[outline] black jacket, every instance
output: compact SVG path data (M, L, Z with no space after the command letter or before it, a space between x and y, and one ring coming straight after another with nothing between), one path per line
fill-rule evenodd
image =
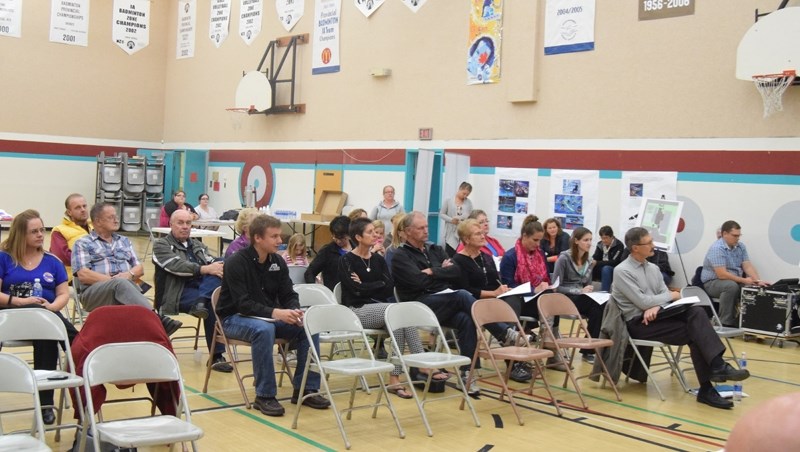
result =
M425 244L424 251L405 243L397 249L391 261L392 275L400 301L406 301L419 300L425 296L450 288L451 284L455 284L460 276L460 268L456 265L442 267L442 263L447 259L447 255L442 248L434 244ZM431 268L433 272L432 277L420 271L427 268Z
M486 253L482 252L477 258L473 259L465 255L458 253L454 255L453 260L461 270L459 279L457 283L453 285L453 289L463 289L469 291L476 299L480 299L482 290L492 291L498 288L500 284L500 278L496 266L492 257Z
M221 319L238 313L242 315L272 318L273 309L300 309L299 296L293 289L293 285L284 259L279 254L270 254L263 264L258 262L258 254L252 245L247 248L241 250L225 260L221 292L217 307L217 313Z
M339 270L339 261L342 256L340 247L334 242L330 242L322 247L314 258L310 263L308 268L304 274L305 283L314 283L317 274L322 273L323 284L332 291L339 281L338 268Z
M341 286L341 301L344 306L359 308L365 304L383 302L387 302L393 295L393 281L383 257L378 254L372 254L370 259L367 261L351 252L339 258L339 278ZM351 273L356 273L359 277L360 283L355 282L351 277Z

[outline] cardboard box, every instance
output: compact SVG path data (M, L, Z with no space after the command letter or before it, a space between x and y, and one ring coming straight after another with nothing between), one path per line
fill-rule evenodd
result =
M330 221L337 216L341 215L341 211L345 204L347 199L347 193L340 191L336 191L324 190L320 196L320 198L313 213L301 213L301 220L316 221Z

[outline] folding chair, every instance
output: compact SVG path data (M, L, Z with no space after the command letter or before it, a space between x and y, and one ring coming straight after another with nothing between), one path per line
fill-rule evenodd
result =
M191 442L193 451L197 450L196 441L204 435L204 431L191 423L191 414L183 385L180 369L176 358L169 350L158 344L150 342L129 342L102 345L91 352L85 361L83 369L85 378L84 385L86 396L86 411L84 417L84 427L81 442L81 452L84 450L88 427L94 433L92 438L95 451L99 451L101 441L128 448ZM106 420L99 410L96 417L93 410L92 387L97 385L114 384L162 383L173 382L177 385L180 395L172 394L176 415L163 415L113 420ZM181 411L184 419L180 419ZM124 400L138 400L129 398Z
M520 425L525 424L518 410L513 394L519 393L526 394L532 397L535 381L541 379L558 415L562 416L561 409L552 393L544 373L543 360L554 356L552 351L533 348L527 340L520 340L521 345L517 344L492 348L484 330L485 325L493 323L503 322L516 326L520 339L525 337L524 330L512 308L506 303L498 299L483 299L475 302L472 306L471 311L473 320L476 326L479 342L474 354L467 381L471 381L479 357L490 360L501 386L500 401L508 394L509 401ZM530 381L529 387L525 389L513 390L508 387L508 381L514 362L527 362L533 364L535 371ZM501 374L498 360L507 360L508 364L505 373ZM488 377L482 377L480 381L486 381Z
M576 349L587 350L598 350L613 345L613 340L592 338L589 332L585 320L581 318L576 306L566 295L558 293L542 294L538 300L539 313L542 319L557 316L573 316L579 319L577 328L575 332L571 331L569 335L557 338L552 328L548 322L540 322L540 329L544 331L542 335L543 347L550 349L555 349L555 357L563 356L561 352L562 348L572 349L565 367L566 375L562 386L566 388L568 380L572 381L584 409L588 408L577 380L591 377L599 373L591 373L576 377L573 372L572 367ZM602 370L599 374L611 385L618 401L622 400L617 388L600 353L595 353L595 359L600 362Z
M368 343L359 319L349 308L339 305L317 305L309 308L304 317L303 325L309 344L313 344L313 336L327 331L355 332L359 334L359 338L364 344L369 354L369 359L353 357L331 361L322 361L315 347L309 347L309 351L299 393L304 394L309 371L313 367L320 373L321 388L331 404L341 434L347 449L351 447L342 422L341 414L347 411L347 420L351 419L353 410L369 408L373 409L372 417L376 418L378 407L385 406L389 409L401 439L406 436L402 428L386 388L382 374L395 368L392 364L375 360ZM340 412L337 408L327 381L328 374L339 374L353 378L348 407ZM374 403L360 406L354 406L355 393L360 378L369 375L376 375L380 383L380 390ZM296 430L303 400L298 400L292 427ZM381 398L386 396L386 403L381 403ZM307 394L304 399L317 394Z
M34 372L21 358L9 353L0 353L0 392L4 393L31 394L33 399L33 408L13 409L6 409L0 410L0 414L10 413L31 410L33 411L33 430L29 434L5 434L0 423L0 450L9 451L52 451L45 443L45 436L40 404L38 394L38 389ZM1 406L9 406L4 402Z
M385 312L385 321L392 340L392 358L399 359L407 381L412 382L408 367L427 368L452 368L458 379L458 385L461 394L426 400L433 374L430 372L422 393L422 401L412 383L409 386L427 431L428 436L433 436L424 408L425 403L462 397L461 410L463 410L465 401L469 408L476 426L480 428L480 423L465 386L460 378L460 367L470 364L470 358L458 355L453 355L446 343L445 336L433 311L425 305L419 302L405 302L390 305ZM442 343L442 352L435 351L412 354L403 354L394 335L395 330L409 327L434 331L435 340ZM439 350L438 343L435 350Z
M294 284L305 284L305 272L309 266L295 265L288 265L289 274L290 278Z
M39 391L60 389L58 405L53 407L56 411L56 425L46 429L56 431L55 440L60 441L61 429L72 428L80 429L81 424L75 423L62 425L63 414L66 401L66 390L73 388L79 408L82 404L79 388L83 385L84 379L74 373L76 369L66 329L61 319L55 314L45 309L14 309L0 310L0 342L12 341L45 340L59 341L64 346L58 346L59 354L59 362L66 362L67 370L36 370L37 386Z
M241 375L237 364L252 361L252 353L250 358L239 358L237 346L252 346L249 342L227 338L222 327L222 320L217 315L211 346L212 351L217 343L222 343L225 347L227 355L244 401L245 407L250 410L251 404L247 395L243 382L245 378L254 378L254 374ZM278 387L282 386L283 376L285 373L291 382L292 376L291 369L287 366L284 346L289 342L283 339L275 338L275 344L278 348L278 352L282 358L282 364L280 369L275 372L280 373L280 377L278 381ZM209 359L207 365L205 380L202 392L207 394L209 381L212 370L213 360ZM217 305L221 290L221 288L217 288L213 293L211 299L212 309L217 313Z
M374 339L374 343L373 352L376 356L379 354L380 345L383 339L388 338L390 333L385 329L376 329L364 328L364 331L367 336ZM337 283L334 288L333 293L335 300L337 304L342 304L341 283Z
M730 352L730 358L727 360L732 360L738 368L739 366L739 360L730 338L742 336L745 334L745 330L741 328L723 326L710 297L702 288L694 286L686 286L681 291L681 297L697 296L700 302L695 304L697 306L707 306L710 310L712 314L712 322L714 329L719 337L725 339L727 347Z
M461 351L460 346L457 339L457 333L455 329L448 327L439 325L441 326L439 328L445 336L446 340L441 342L437 342L435 336L431 339L436 342L436 343L434 351L439 351L438 347L449 347L448 343L452 342L454 347L460 355ZM393 292L397 303L404 302L400 298L396 288L394 288ZM434 330L428 330L428 332L434 334L437 332Z

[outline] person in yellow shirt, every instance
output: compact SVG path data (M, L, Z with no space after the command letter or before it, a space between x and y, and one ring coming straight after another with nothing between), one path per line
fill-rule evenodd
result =
M72 249L75 242L81 237L90 233L92 229L87 203L83 195L76 193L72 193L66 198L65 203L66 211L61 223L53 228L51 233L50 252L60 259L66 268L70 283L73 277L70 264L72 255Z

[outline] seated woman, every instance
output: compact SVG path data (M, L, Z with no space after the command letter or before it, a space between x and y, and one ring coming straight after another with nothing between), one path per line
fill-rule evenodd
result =
M387 265L391 272L391 262L395 252L405 241L404 228L403 223L404 225L403 219L406 214L397 214L392 219L392 230L386 239L384 243L388 242L390 244L386 248L385 254L384 254Z
M79 332L60 312L69 301L69 291L65 267L59 259L43 250L45 228L38 212L30 209L22 212L13 219L7 239L0 246L0 308L44 308L56 314L64 324L71 344ZM56 370L58 357L58 341L35 340L33 344L34 369ZM45 424L50 425L55 422L55 414L50 406L54 405L54 390L43 390L38 392L42 407L42 416ZM40 282L42 292L38 296L33 293L36 279Z
M544 254L547 264L548 272L552 274L554 270L555 263L561 253L569 249L570 237L567 233L562 230L561 222L556 218L550 218L545 221L543 226L545 230L544 239L541 243L541 248Z
M386 248L385 242L385 238L386 226L382 220L373 220L372 224L375 230L376 240L371 250L372 252L385 256Z
M163 212L166 217L166 224L160 224L163 227L169 226L169 220L173 212L179 209L188 210L192 215L192 219L195 220L199 219L199 215L191 204L186 203L186 195L184 191L178 190L173 195L172 200L166 203L163 207ZM163 223L163 217L161 222Z
M250 222L254 216L259 213L257 209L253 208L244 208L239 213L234 227L239 236L231 242L226 250L225 255L226 258L241 249L249 247L250 242L248 236L248 230Z
M488 235L489 231L489 222L487 214L483 210L475 209L469 215L468 219L473 219L477 221L483 231L486 244L481 249L481 251L494 257L502 257L504 254L504 248L498 240ZM458 245L457 252L460 252L464 246L463 242Z
M610 292L613 279L613 270L623 259L624 244L619 240L615 238L611 226L603 226L599 230L601 241L597 243L597 247L593 256L593 263L592 280L601 282L601 290L605 292Z
M583 294L594 291L591 283L592 271L592 262L589 256L589 251L592 245L592 233L588 228L579 227L574 230L570 239L570 248L558 257L552 277L554 281L561 281L556 291L567 295L573 302L582 316L588 318L588 331L594 339L599 337L604 307ZM583 358L590 363L594 363L594 351L582 351Z
M338 274L341 284L342 304L349 307L358 317L364 328L377 329L385 327L384 311L390 305L387 301L393 296L393 282L387 266L383 257L370 251L376 240L372 223L368 218L357 218L350 223L349 234L357 244L355 248L340 258L338 262ZM402 352L407 344L411 353L420 353L424 351L418 332L415 328L404 328L393 331ZM412 394L401 385L399 377L402 373L402 366L396 365L389 378L389 391L402 398L411 398ZM434 380L446 380L449 375L443 372L434 371ZM420 369L425 374L431 369Z
M308 266L308 258L307 249L305 241L305 236L301 233L296 233L289 238L286 250L281 255L289 266Z
M305 283L314 283L318 274L322 273L322 283L331 290L340 282L338 271L340 258L352 249L349 233L349 229L351 221L347 216L337 216L330 223L329 227L332 237L332 241L321 247L316 256L310 263L308 268L304 274Z
M203 193L198 197L199 205L195 209L199 220L217 220L219 216L213 207L209 206L209 196L207 193ZM219 226L200 226L200 229L218 230Z

